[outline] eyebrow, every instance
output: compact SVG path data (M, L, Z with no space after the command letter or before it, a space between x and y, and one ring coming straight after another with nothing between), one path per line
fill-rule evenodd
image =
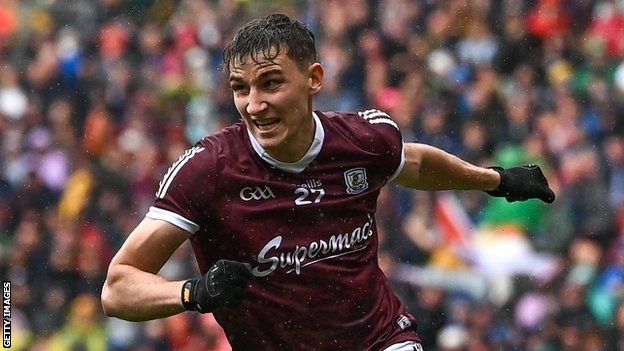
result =
M283 70L279 68L274 68L263 72L258 76L257 80L261 80L267 76L275 74L283 75ZM244 80L240 77L240 76L232 75L229 77L230 82L240 82Z

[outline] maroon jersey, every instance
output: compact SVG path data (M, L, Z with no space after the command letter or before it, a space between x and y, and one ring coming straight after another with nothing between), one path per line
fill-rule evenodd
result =
M190 149L170 168L160 185L156 201L146 216L165 220L193 233L191 241L200 269L204 274L219 258L251 263L255 278L244 301L237 308L221 308L213 314L225 331L234 350L379 350L398 342L418 339L412 319L392 291L377 262L378 241L374 215L380 188L401 170L403 162L402 138L397 126L386 113L376 110L349 114L315 112L316 129L314 141L306 155L298 163L282 163L270 157L240 122L203 139Z

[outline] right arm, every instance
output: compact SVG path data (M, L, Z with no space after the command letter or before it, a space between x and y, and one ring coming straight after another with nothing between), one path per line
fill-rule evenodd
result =
M244 297L244 293L252 274L248 264L242 262L230 261L225 258L219 260L200 277L182 281L169 281L157 275L159 271L179 246L199 229L198 220L212 199L215 177L205 177L206 173L217 168L214 153L204 152L208 145L191 147L170 167L159 186L155 205L140 224L135 228L111 262L102 292L102 305L106 315L132 321L140 321L167 317L188 310L204 313L213 311L224 306L234 306ZM183 213L188 217L182 217L177 213ZM198 185L203 191L197 191Z
M166 317L185 311L181 299L181 292L184 281L169 281L157 275L158 272L179 246L192 234L165 221L146 217L133 231L118 252L111 261L102 293L102 305L106 315L132 321L141 321Z

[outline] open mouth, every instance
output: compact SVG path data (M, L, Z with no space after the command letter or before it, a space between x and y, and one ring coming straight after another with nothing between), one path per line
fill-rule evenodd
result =
M274 118L270 118L266 119L258 120L253 120L254 125L260 130L262 131L266 131L270 130L276 126L280 121L280 119Z

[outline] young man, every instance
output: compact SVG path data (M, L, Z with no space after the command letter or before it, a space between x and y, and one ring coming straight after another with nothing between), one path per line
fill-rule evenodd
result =
M538 198L551 203L555 198L538 166L525 166L508 169L476 167L431 146L402 142L400 131L389 115L377 110L346 114L311 110L313 97L322 87L323 67L317 62L313 35L304 25L283 15L272 15L245 24L225 50L225 64L236 106L243 121L201 140L184 154L166 173L157 192L155 203L112 260L101 297L106 314L129 320L145 320L169 316L187 310L213 313L223 327L234 350L421 350L414 320L391 290L377 263L376 202L381 188L390 180L411 188L428 190L465 189L485 190L495 196L504 196L511 201ZM203 277L184 281L167 281L156 274L174 251L189 238Z

